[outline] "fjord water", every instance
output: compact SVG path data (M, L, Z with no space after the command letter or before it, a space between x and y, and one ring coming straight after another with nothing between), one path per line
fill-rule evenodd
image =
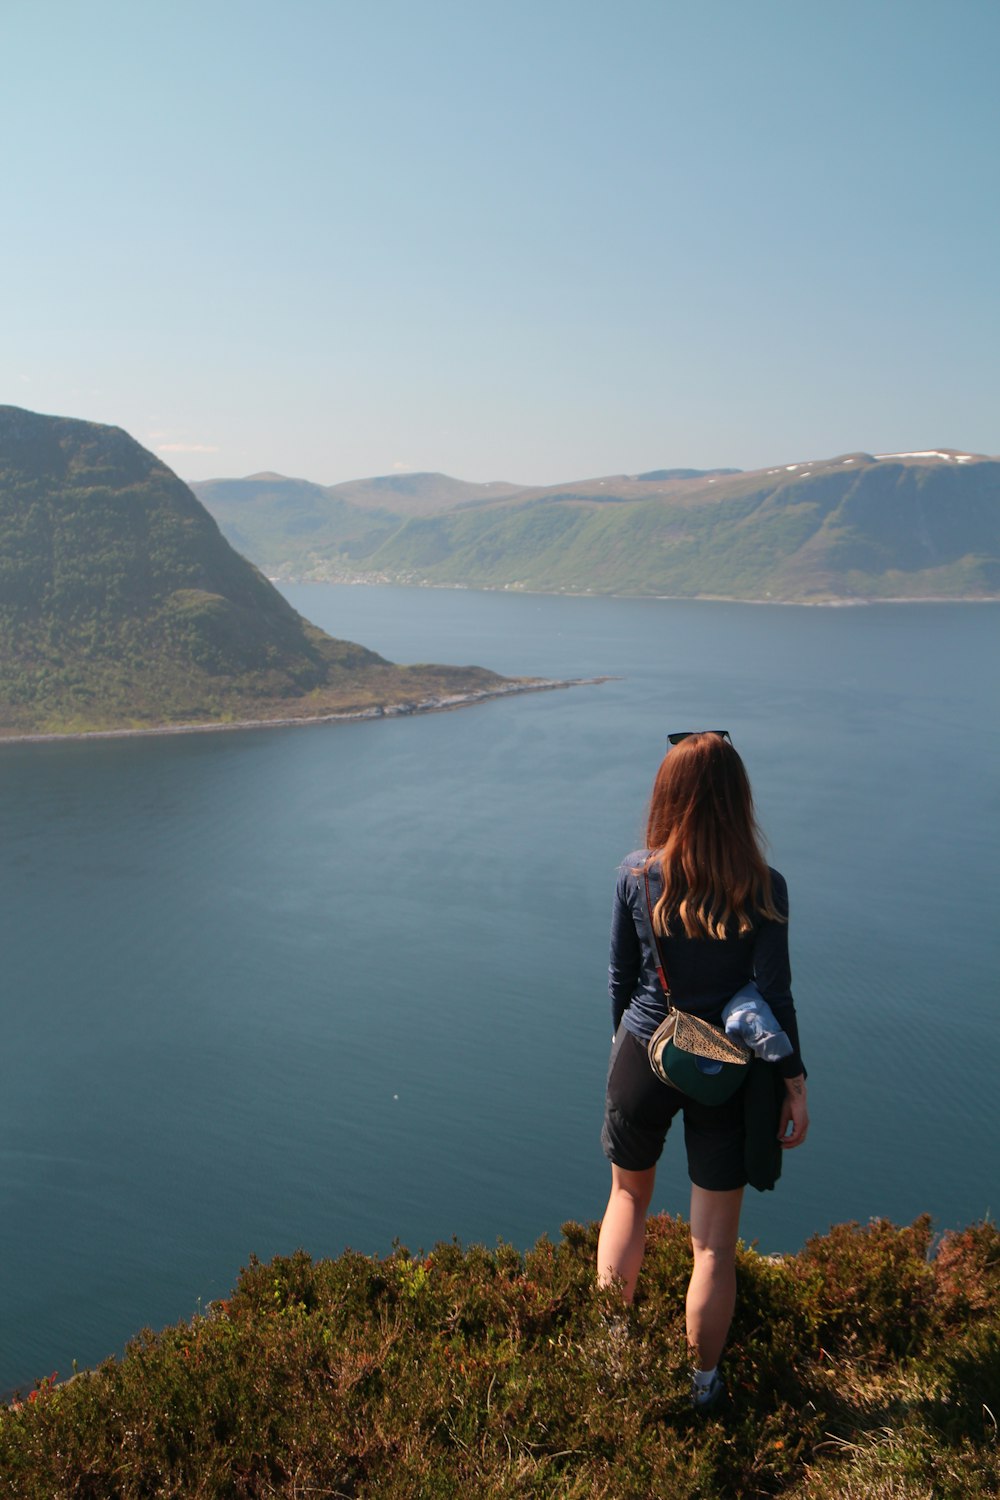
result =
M815 1123L774 1194L748 1193L743 1229L764 1250L792 1249L836 1221L932 1213L942 1230L998 1211L994 1061L1000 1039L996 929L1000 607L894 606L834 610L311 585L285 591L309 619L398 660L472 661L512 674L615 677L602 685L518 697L459 712L386 721L224 734L8 747L0 750L4 944L0 1181L3 1199L0 1390L101 1359L144 1325L161 1326L226 1293L250 1254L387 1252L396 1237L414 1249L448 1238L528 1245L566 1220L599 1218L608 1183L598 1139L610 1022L605 990L607 926L616 863L640 842L645 798L669 730L726 726L747 760L774 862L790 881L793 968ZM687 1191L680 1138L667 1142L654 1207L685 1212Z

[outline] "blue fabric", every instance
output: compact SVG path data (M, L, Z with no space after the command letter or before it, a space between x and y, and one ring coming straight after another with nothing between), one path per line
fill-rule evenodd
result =
M787 921L759 919L748 934L720 939L689 938L683 933L660 939L675 1006L721 1026L723 1007L747 984L753 981L792 1044L792 1052L778 1064L784 1077L795 1077L803 1072L789 965ZM651 932L642 916L645 903L642 870L650 851L642 850L630 854L619 868L612 911L609 986L614 1031L622 1024L644 1043L668 1013L665 999L659 982ZM771 870L773 905L782 916L788 913L787 886L779 871ZM651 894L654 904L663 890L659 871L654 864L649 872Z
M733 996L723 1009L722 1022L727 1035L743 1042L758 1056L769 1062L777 1062L791 1054L793 1046L786 1033L779 1028L776 1018L755 984L751 982Z

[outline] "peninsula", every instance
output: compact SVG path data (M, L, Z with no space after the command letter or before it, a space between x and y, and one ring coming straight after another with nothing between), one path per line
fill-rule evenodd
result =
M331 637L299 615L260 571L230 546L201 502L171 470L118 427L34 413L0 406L0 739L233 727L447 709L515 692L563 686L550 680L506 678L478 666L397 665L359 644Z

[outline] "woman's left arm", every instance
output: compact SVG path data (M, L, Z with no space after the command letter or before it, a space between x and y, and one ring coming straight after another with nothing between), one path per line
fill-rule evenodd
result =
M791 975L788 944L788 900L786 883L778 871L772 871L772 893L779 920L763 920L756 932L753 959L755 982L792 1044L793 1052L778 1064L787 1082L801 1075L804 1081L805 1071L800 1052L796 1012L791 990Z
M801 1074L795 1077L785 1079L785 1095L780 1113L778 1138L783 1148L792 1148L802 1144L806 1137L809 1127L809 1117L805 1076Z

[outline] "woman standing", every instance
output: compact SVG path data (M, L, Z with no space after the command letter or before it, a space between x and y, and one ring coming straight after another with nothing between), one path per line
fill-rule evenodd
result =
M801 1145L809 1127L806 1087L790 985L787 890L783 877L765 863L746 770L726 731L674 734L653 785L644 850L629 855L619 870L612 917L609 983L614 1028L602 1144L612 1164L612 1189L598 1240L598 1283L621 1286L626 1302L632 1301L644 1251L645 1221L654 1188L656 1166L672 1119L682 1113L691 1189L690 1222L694 1264L686 1299L686 1333L693 1360L692 1402L697 1412L714 1411L727 1400L717 1369L736 1305L735 1255L743 1191L748 1178L745 1085L724 1104L702 1105L659 1080L649 1063L646 1043L668 1012L655 940L649 926L646 890L673 1006L719 1026L726 1002L752 980L791 1041L792 1051L779 1065L785 1089L771 1126L784 1149Z

